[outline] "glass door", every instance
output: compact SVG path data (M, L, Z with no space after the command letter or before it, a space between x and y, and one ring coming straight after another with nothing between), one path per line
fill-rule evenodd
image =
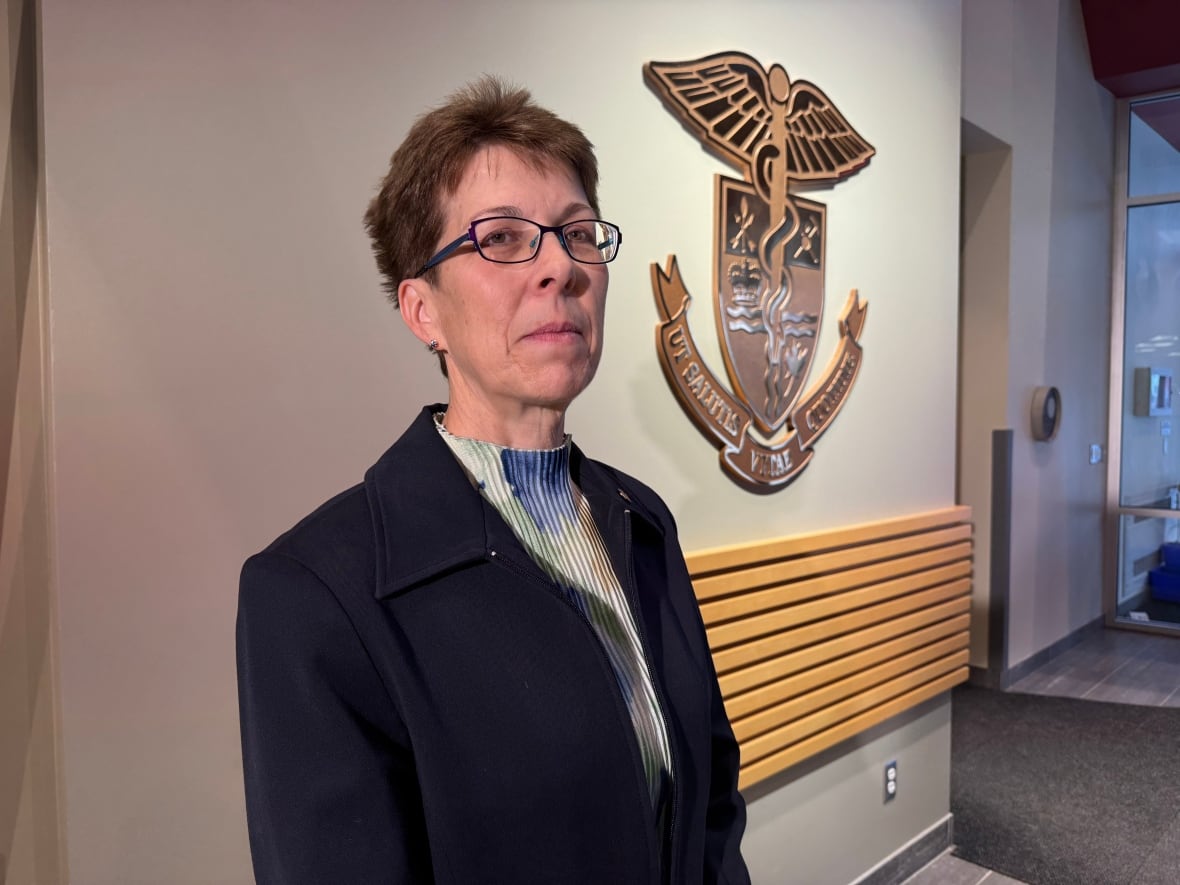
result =
M1180 631L1180 396L1173 400L1174 383L1180 383L1180 93L1120 102L1119 191L1116 195L1116 238L1121 231L1112 319L1111 414L1111 486L1117 489L1117 574L1114 611L1115 621Z

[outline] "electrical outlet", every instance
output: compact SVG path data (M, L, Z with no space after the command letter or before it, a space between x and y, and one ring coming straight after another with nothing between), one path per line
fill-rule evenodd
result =
M897 761L892 761L885 764L884 789L884 802L890 802L895 798L897 793L898 779Z

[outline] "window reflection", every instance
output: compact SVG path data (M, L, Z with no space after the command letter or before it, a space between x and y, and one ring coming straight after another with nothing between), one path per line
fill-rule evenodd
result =
M1121 563L1117 612L1119 619L1133 623L1180 626L1180 503L1177 492L1173 492L1172 503L1177 505L1177 517L1156 518L1138 515L1124 514L1120 520L1120 559Z
M1130 117L1130 148L1128 162L1129 197L1139 197L1180 192L1180 95L1132 103Z

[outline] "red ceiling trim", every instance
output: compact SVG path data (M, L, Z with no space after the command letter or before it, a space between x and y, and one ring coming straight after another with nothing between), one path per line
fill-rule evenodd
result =
M1180 87L1180 3L1175 0L1080 0L1095 79L1119 98Z

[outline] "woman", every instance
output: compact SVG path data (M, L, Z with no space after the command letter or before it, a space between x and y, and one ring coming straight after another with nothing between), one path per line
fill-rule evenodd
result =
M738 848L746 815L736 784L739 761L670 513L644 484L583 456L564 433L564 412L595 374L601 352L608 263L616 256L622 234L599 219L593 149L579 129L533 104L528 94L485 78L415 122L365 217L380 269L407 326L440 361L449 386L449 404L428 407L356 486L331 500L246 563L242 575L238 624L239 680L248 819L255 872L259 883L628 883L749 882Z

